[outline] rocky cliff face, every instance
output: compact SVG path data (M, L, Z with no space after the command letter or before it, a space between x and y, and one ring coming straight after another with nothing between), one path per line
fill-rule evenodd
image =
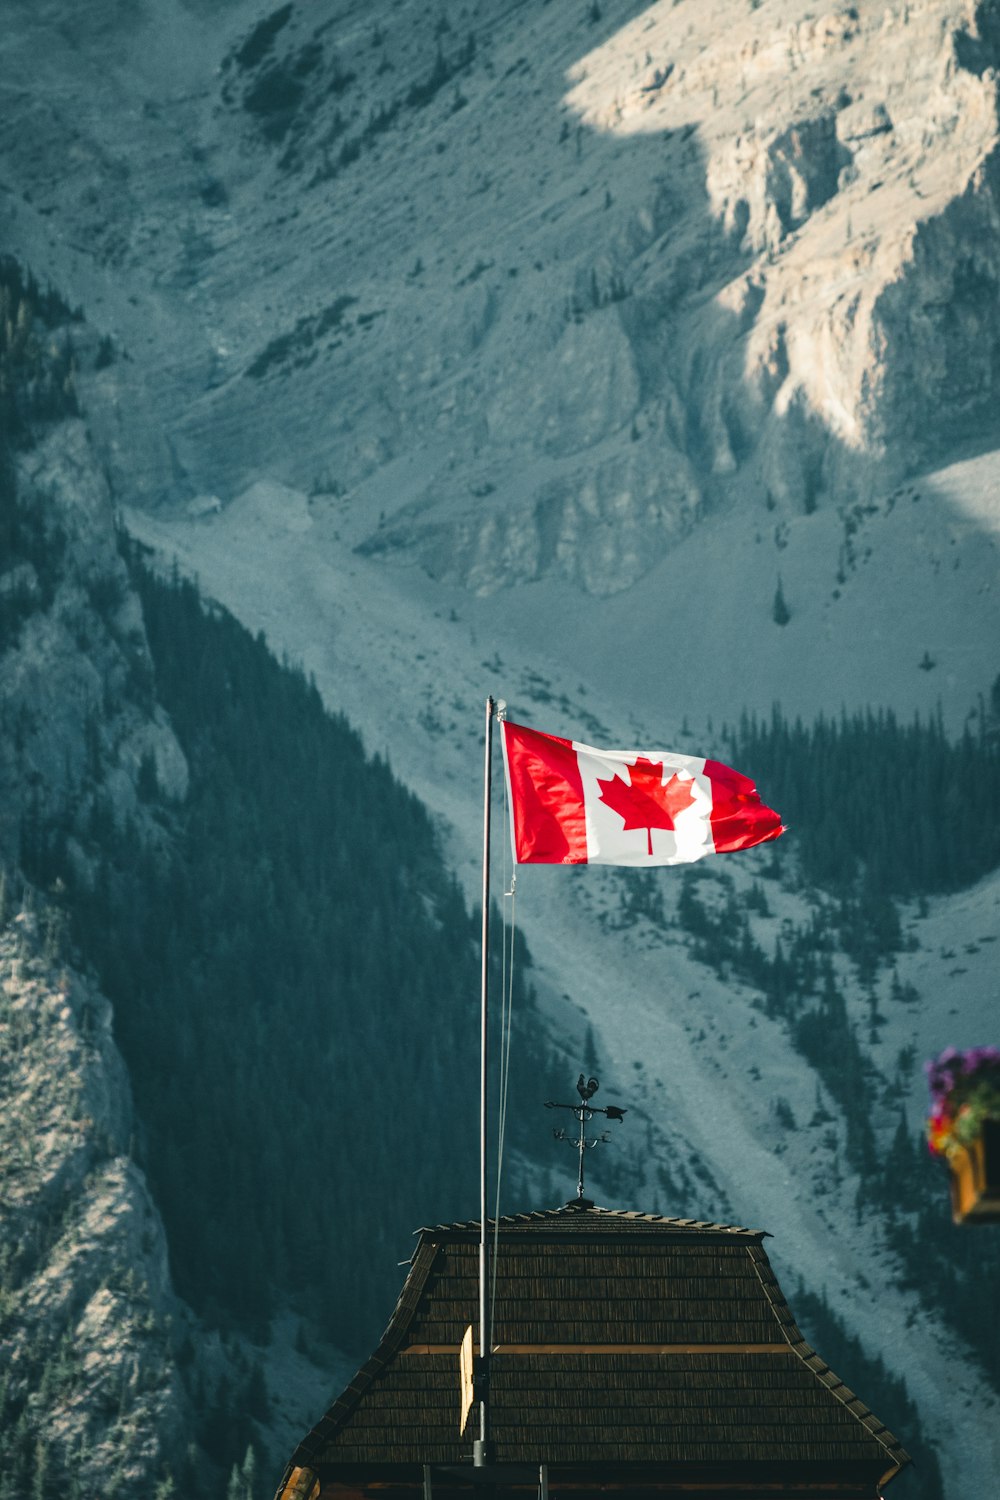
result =
M737 482L742 504L765 497L797 512L869 493L945 451L960 433L984 436L993 422L998 276L995 254L997 107L994 32L985 16L953 5L845 6L820 16L764 7L712 30L708 18L680 30L669 14L653 11L584 60L571 100L586 122L629 137L695 125L704 156L705 203L685 202L681 211L692 230L698 212L707 256L700 286L675 289L662 266L645 270L637 294L662 307L666 293L681 368L676 380L710 491L718 498ZM664 261L676 260L674 224L661 240ZM655 66L636 67L641 46Z
M68 966L68 919L58 887L42 897L23 880L18 862L42 863L43 829L58 828L84 867L81 838L102 817L133 825L136 838L158 836L144 802L152 781L179 798L187 785L185 760L155 699L141 613L116 548L110 492L84 426L77 418L17 424L17 403L41 377L22 368L47 359L37 344L22 364L4 348L4 415L15 426L16 444L2 434L3 546L0 565L0 893L0 1494L167 1495L194 1424L174 1353L191 1319L171 1291L164 1229L142 1173L132 1160L133 1124L128 1076L112 1036L112 1009L93 981ZM13 316L29 322L23 303Z
M862 19L840 15L841 25L806 29L815 44L801 53L803 38L789 39L790 67L827 103L807 123L812 132L778 135L768 149L769 166L777 145L792 189L790 199L781 173L767 172L769 208L747 215L750 243L763 239L777 263L760 277L763 298L747 343L747 381L775 418L798 414L789 431L797 441L805 418L813 417L813 441L806 445L805 461L815 464L812 491L806 474L799 498L805 504L843 492L860 456L873 462L875 483L927 464L963 435L992 436L997 287L995 256L997 108L993 45L978 35L976 21L932 9L905 7ZM730 220L739 204L735 182L709 174L714 200ZM780 491L780 471L779 463L770 477Z
M191 1416L173 1352L183 1329L183 1312L171 1291L163 1230L142 1174L129 1158L132 1123L128 1081L112 1038L111 1007L88 980L58 960L60 912L55 907L13 909L7 887L0 940L0 1238L2 1257L0 1345L0 1448L3 1492L133 1496L163 1494L168 1465L177 1463Z
M45 65L101 104L71 129L80 169L68 187L54 151L68 129L51 94L39 95L30 133L9 118L2 141L15 179L32 190L13 201L12 237L45 253L76 296L95 306L133 358L98 379L92 417L109 467L131 492L176 502L208 491L226 502L259 475L356 499L374 556L412 562L481 593L554 575L601 594L628 588L709 513L766 505L794 514L861 499L966 441L993 441L997 352L997 30L989 8L958 0L845 4L820 13L795 0L747 7L610 4L568 18L539 3L501 20L487 4L433 20L419 4L348 17L248 3L201 18L168 6L125 27L74 22ZM10 44L31 54L52 27L23 13ZM364 488L383 472L387 503L366 507ZM162 52L163 77L151 78L145 59L151 46ZM46 224L58 211L66 242L52 241Z

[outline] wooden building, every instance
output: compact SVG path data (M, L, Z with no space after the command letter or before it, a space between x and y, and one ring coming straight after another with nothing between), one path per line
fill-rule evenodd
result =
M398 1500L469 1496L483 1484L526 1497L548 1487L554 1496L670 1497L855 1500L876 1496L909 1459L897 1440L801 1337L763 1249L764 1231L597 1208L582 1200L556 1210L501 1218L497 1244L490 1468L472 1468L470 1437L459 1434L459 1348L467 1325L476 1320L478 1222L424 1228L395 1311L376 1351L295 1452L279 1490L280 1500Z

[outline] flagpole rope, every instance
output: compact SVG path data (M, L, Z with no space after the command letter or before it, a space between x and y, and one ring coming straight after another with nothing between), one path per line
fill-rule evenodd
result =
M509 1080L509 1067L512 1030L513 962L514 935L516 928L516 876L511 877L510 960L507 966L507 983L503 992L501 1008L501 1068L495 1220L494 1225L494 1245L492 1261L491 1312L491 1328L494 1324L498 1260L498 1246L501 1186L504 1151ZM506 924L505 920L503 938L506 951Z
M508 923L505 903L502 912L501 1034L498 1136L498 1146L491 1287L491 1328L494 1324L496 1293L501 1189L508 1095L510 1051L512 1031L512 1010L514 971L514 950L516 927L516 869L512 871L509 891L507 887L507 851L510 826L508 812L506 775L503 781L502 896L504 903L509 895L511 902L509 932L509 961L508 956Z

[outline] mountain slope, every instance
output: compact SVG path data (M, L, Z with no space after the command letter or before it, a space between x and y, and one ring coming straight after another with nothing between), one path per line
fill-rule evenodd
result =
M979 442L991 423L997 269L993 262L996 39L989 13L947 0L886 10L870 4L816 17L803 6L770 0L735 19L727 6L678 17L668 5L574 8L571 18L540 3L429 15L422 7L226 8L198 19L170 3L118 27L100 12L55 31L60 5L21 10L11 45L47 54L29 136L11 118L4 141L17 242L46 256L59 277L130 348L129 399L107 431L113 456L126 438L128 483L161 498L193 485L231 495L258 470L301 485L326 475L346 487L419 447L431 468L403 513L374 539L487 589L555 570L600 593L628 584L731 491L795 512L869 493L873 481L924 466L963 434ZM53 145L70 136L81 167L69 185L57 170ZM69 126L63 100L76 94L93 105Z
M781 1020L761 1016L758 986L708 970L674 926L676 871L658 876L667 925L625 922L630 887L612 872L528 868L519 872L517 919L529 936L541 1001L564 1040L581 1048L591 1026L602 1073L648 1121L647 1134L620 1143L645 1174L645 1186L620 1200L609 1162L594 1165L598 1193L606 1172L609 1200L761 1224L775 1232L782 1273L826 1292L851 1329L905 1378L941 1457L948 1496L970 1472L988 1483L1000 1459L987 1442L974 1453L951 1443L973 1404L984 1437L997 1409L973 1357L911 1285L880 1227L888 1204L867 1210L863 1232L854 1213L862 1178L844 1157L848 1126L843 1107L804 1062ZM594 656L587 691L561 689L566 677L551 654L497 651L479 613L493 606L432 589L412 574L391 574L345 550L339 569L318 549L302 545L312 532L306 497L263 484L221 515L170 525L131 515L138 533L194 566L212 592L317 672L319 686L389 748L410 783L453 829L449 847L474 886L480 726L476 695L484 683L506 691L519 718L600 742L656 743L670 717L634 714L615 676L616 658ZM877 985L884 1024L869 1046L867 988L846 961L837 972L852 1024L876 1072L861 1102L886 1153L904 1107L910 1132L918 1131L925 1101L918 1063L948 1042L971 1046L990 1034L993 1011L991 946L1000 905L995 876L959 896L929 898L923 918L914 904L903 916L915 944L892 957L898 983L920 993L916 1005L892 1002L892 967L881 962ZM766 889L772 917L755 924L758 940L770 953L783 922L806 924L810 898L781 888L794 869L793 834L774 856L751 854L725 864L742 900L755 879ZM670 740L679 748L710 750L716 744L708 725L675 721ZM786 1135L773 1114L775 1097L785 1098L800 1128L818 1114L820 1124ZM269 595L262 601L257 566L263 537L269 561ZM947 1216L943 1179L937 1187L940 1217ZM876 1105L891 1083L899 1092ZM561 1166L549 1150L550 1172Z

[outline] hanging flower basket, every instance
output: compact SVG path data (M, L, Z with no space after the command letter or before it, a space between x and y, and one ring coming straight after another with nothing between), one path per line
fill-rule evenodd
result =
M1000 1121L985 1120L981 1134L966 1148L960 1146L950 1161L952 1210L955 1222L1000 1222Z
M947 1160L951 1174L952 1212L956 1223L1000 1222L1000 1048L983 1046L962 1053L950 1048L925 1065L932 1096L932 1111L927 1123L927 1137L931 1151Z

